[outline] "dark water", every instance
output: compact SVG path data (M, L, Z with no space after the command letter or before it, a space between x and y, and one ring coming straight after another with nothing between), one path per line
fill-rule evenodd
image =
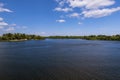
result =
M15 42L0 42L0 80L120 80L120 42L116 41L97 41L77 40L54 40L50 39L52 40L35 41Z

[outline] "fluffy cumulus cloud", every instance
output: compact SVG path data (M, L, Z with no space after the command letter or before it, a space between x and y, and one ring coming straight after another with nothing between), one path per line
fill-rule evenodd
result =
M77 7L81 7L79 8L84 7L88 9L97 9L97 8L109 6L114 4L116 2L113 0L66 0L66 3L70 4L68 5L74 8Z
M80 16L80 14L78 13L73 13L67 16L72 17L79 18Z
M66 12L73 11L73 9L71 8L64 8L58 7L53 10L57 11L61 11Z
M100 9L87 11L83 11L82 13L84 16L85 17L89 18L90 17L99 18L100 17L107 16L113 13L114 12L119 11L120 9L120 7L116 7L118 8L105 9L107 8L103 9Z
M60 19L61 20L56 20L56 22L62 23L66 22L66 20Z
M8 23L4 22L4 19L0 17L0 29L2 29L7 26L8 26Z
M62 11L66 12L64 11L64 7L68 7L67 8L72 10L67 10L67 12L72 11L73 11L73 13L68 15L70 16L68 17L78 17L80 16L86 18L98 18L111 15L111 14L115 12L120 11L120 7L118 6L119 7L114 7L112 6L116 3L115 0L56 0L56 1L58 4L59 10L55 10L58 11Z
M12 12L10 9L4 8L4 4L2 3L0 3L0 12Z

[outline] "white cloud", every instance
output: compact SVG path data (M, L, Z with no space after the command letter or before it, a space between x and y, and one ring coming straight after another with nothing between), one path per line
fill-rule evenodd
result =
M64 5L66 1L67 0L55 0L59 5L60 6L64 6Z
M80 14L78 13L73 13L67 16L72 17L79 18L80 16Z
M15 28L13 27L9 27L4 31L10 32L15 30Z
M79 25L84 24L82 22L78 22Z
M61 11L66 12L73 11L72 8L64 8L58 7L53 10L57 11Z
M115 7L114 9L112 5L113 5L117 2L114 0L56 0L58 4L59 8L58 6L58 10L55 11L64 11L65 12L62 8L62 7L66 7L71 9L71 10L75 12L71 14L68 14L69 17L76 17L77 18L81 16L82 19L83 17L86 18L92 18L90 17L94 18L98 18L101 17L108 16L115 12L120 11L120 7ZM112 7L110 8L107 7ZM79 8L79 12L78 10Z
M70 6L74 8L77 7L82 7L86 5L88 1L86 0L67 0L67 2L69 5Z
M19 26L16 24L10 24L6 23L2 17L0 17L0 29L4 31L10 32L18 29L26 29L28 27L24 26ZM10 9L4 8L4 4L2 3L0 3L0 13L3 12L12 12Z
M2 29L7 26L8 26L8 23L4 22L4 19L0 17L0 29Z
M0 26L7 26L9 24L5 22L0 22Z
M3 21L3 18L0 17L0 21Z
M0 12L12 12L10 9L4 8L4 4L2 3L0 3Z
M5 22L3 18L1 16L0 19L0 29L4 29L5 27L9 26L9 24ZM12 11L6 8L4 8L4 4L2 3L0 3L0 13L3 12L12 12Z
M0 29L5 31L9 32L13 31L17 29L26 29L28 27L24 26L19 26L16 24L9 24L5 22L3 18L0 17Z
M4 8L0 7L0 12L13 12L11 10Z
M62 23L66 22L66 20L60 19L61 20L56 20L56 22Z
M120 7L116 7L118 8L105 9L100 9L94 10L84 11L81 13L85 16L83 17L90 18L90 17L97 18L107 16L113 13L113 12L120 11Z
M88 1L87 5L85 6L87 9L97 9L98 8L109 6L115 4L115 1L114 0L91 0L90 4ZM89 0L88 0L89 1Z
M98 8L103 7L109 6L114 4L116 2L113 0L66 0L66 1L69 5L70 6L74 8L77 7L84 7L88 9Z
M14 27L15 29L19 29L23 30L29 28L26 26L18 26L17 24L13 24L9 27Z

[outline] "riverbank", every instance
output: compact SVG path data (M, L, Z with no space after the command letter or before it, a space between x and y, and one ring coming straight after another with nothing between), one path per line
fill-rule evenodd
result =
M104 35L91 35L89 36L50 36L47 38L54 39L79 39L92 40L101 40L114 41L120 41L120 35L114 35L110 36Z
M9 33L5 34L4 33L1 37L0 35L0 41L3 41L16 42L30 40L38 40L53 39L77 39L92 40L99 40L114 41L120 41L120 35L110 35L112 36L104 35L96 35L82 36L48 36L48 37L37 35L30 35L26 34L22 33L24 34L20 33Z
M7 34L2 34L4 35L0 36L0 41L5 41L16 42L20 41L33 40L44 40L45 38L45 37L37 35L32 35L21 33L5 33Z

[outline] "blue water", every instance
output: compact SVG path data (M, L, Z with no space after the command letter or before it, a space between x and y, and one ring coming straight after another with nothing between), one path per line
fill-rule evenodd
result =
M66 39L62 40L58 39L53 40L51 39L46 39L48 40L35 41L13 42L0 42L0 80L120 80L120 42L118 41L93 41L89 40L71 39Z

